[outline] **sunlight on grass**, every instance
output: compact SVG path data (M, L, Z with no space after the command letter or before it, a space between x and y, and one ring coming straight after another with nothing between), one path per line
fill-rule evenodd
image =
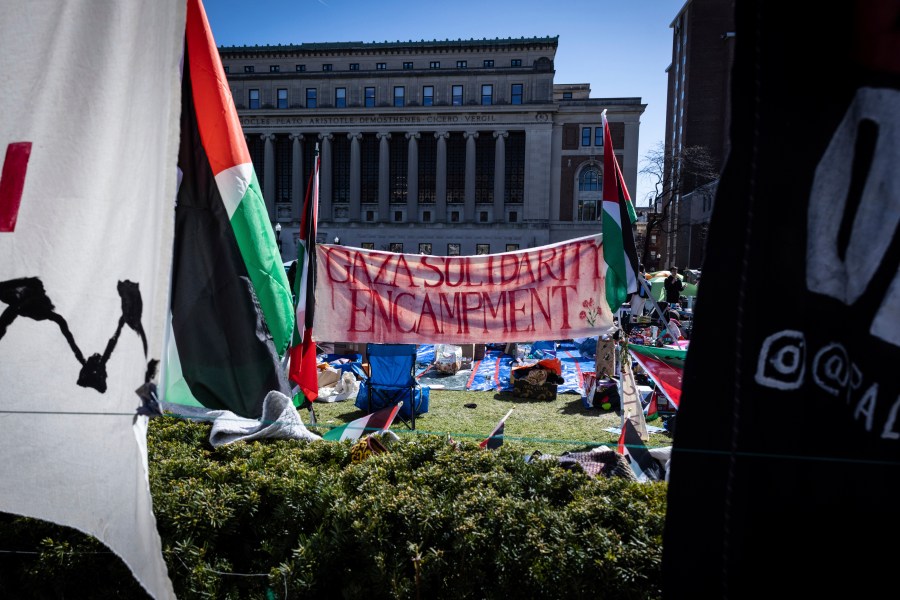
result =
M580 395L567 393L557 395L556 399L548 402L522 399L509 392L480 392L431 389L429 412L417 417L415 434L397 420L390 430L401 436L433 434L478 442L486 438L509 409L514 409L505 425L504 445L528 454L536 450L546 453L558 455L566 451L582 451L601 444L615 445L619 435L604 431L605 427L621 427L621 416L619 412L584 408ZM319 427L312 430L323 433L332 427L341 425L364 415L351 401L334 403L316 403L315 411ZM650 446L671 446L671 438L666 432L651 436ZM309 422L308 413L301 411L304 421ZM465 404L476 404L475 408L467 408Z

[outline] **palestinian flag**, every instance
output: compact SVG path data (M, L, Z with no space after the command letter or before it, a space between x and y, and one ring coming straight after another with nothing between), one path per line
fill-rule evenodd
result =
M512 412L511 408L498 424L488 438L484 440L479 444L481 448L491 449L491 450L499 448L502 445L506 420Z
M178 165L182 176L177 196L171 299L171 321L166 372L166 401L229 410L247 418L259 418L264 397L273 389L289 395L291 390L281 368L279 355L288 350L294 317L291 293L268 215L211 31L200 0L188 0L182 87L181 136Z
M659 417L658 410L658 405L657 392L655 389L650 395L650 399L647 406L644 410L645 420L648 421L653 421Z
M318 375L315 343L312 338L315 303L316 250L317 211L319 195L319 175L320 159L317 154L314 162L315 167L305 196L303 218L301 225L303 236L298 245L297 273L294 285L296 304L295 324L291 349L289 375L308 401L313 402L318 396ZM295 400L295 405L303 404Z
M388 429L394 420L403 402L384 408L339 427L333 428L322 436L322 440L337 441L349 440L354 441L360 438L365 432L372 433Z
M633 424L628 418L624 420L617 446L617 452L629 459L633 471L639 481L660 480L662 476L662 471L659 465L650 453Z
M638 291L637 273L639 268L634 238L633 225L636 221L636 214L614 151L605 108L602 115L604 134L604 166L602 191L603 207L602 218L603 252L608 268L606 274L606 298L611 311L615 312L628 298L631 293Z

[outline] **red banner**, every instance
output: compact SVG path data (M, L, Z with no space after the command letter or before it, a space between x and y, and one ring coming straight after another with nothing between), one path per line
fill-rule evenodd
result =
M317 245L316 311L314 329L318 341L393 343L455 343L520 342L596 336L612 326L612 317L604 293L606 265L603 258L601 234L509 253L471 256L440 256L403 254L331 245Z

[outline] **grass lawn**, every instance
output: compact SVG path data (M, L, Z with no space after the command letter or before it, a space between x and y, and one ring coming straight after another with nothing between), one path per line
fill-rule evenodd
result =
M504 445L528 455L536 450L557 456L566 451L582 451L601 444L615 445L619 435L603 431L609 427L621 427L621 414L615 411L605 412L599 409L585 409L578 394L558 394L556 399L548 402L520 398L509 392L482 392L430 389L430 411L416 418L416 432L409 431L398 419L390 429L402 437L410 435L448 435L457 440L479 442L488 436L507 411L514 409L505 424ZM333 403L316 403L315 411L319 427L311 430L321 433L363 416L364 412L355 407L352 400ZM667 432L652 435L649 446L669 446L673 441ZM300 415L308 423L308 413L304 410ZM468 408L463 405L475 403L476 408ZM661 420L657 420L651 424L662 426Z

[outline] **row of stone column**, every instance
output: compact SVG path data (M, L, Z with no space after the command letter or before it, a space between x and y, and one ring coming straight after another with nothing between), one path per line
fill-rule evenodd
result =
M319 198L319 219L325 221L332 221L332 160L331 143L334 138L333 133L321 133L316 135L321 143L320 151L321 159ZM480 134L475 131L465 131L466 147L463 221L475 222L476 168L476 140ZM505 141L509 131L494 131L495 147L495 160L493 194L493 221L504 222L505 170ZM447 202L447 147L448 131L433 133L437 141L436 162L435 211L438 222L446 218ZM363 133L354 132L346 134L351 143L350 152L350 221L361 221L361 165L360 142ZM419 132L404 133L408 141L407 222L418 222L418 140L422 138ZM389 172L390 168L389 140L393 134L380 132L375 134L379 141L379 166L378 211L380 221L388 221L390 206ZM298 215L303 198L302 147L303 134L291 134L292 146L292 213ZM275 134L268 133L261 136L265 143L265 156L263 192L274 220L274 204L271 200L275 197Z

